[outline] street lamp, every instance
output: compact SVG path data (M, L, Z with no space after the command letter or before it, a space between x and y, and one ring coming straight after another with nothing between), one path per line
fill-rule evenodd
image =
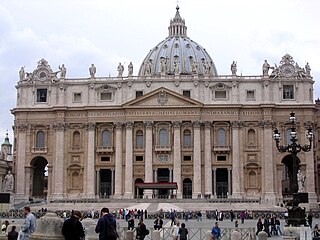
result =
M277 128L274 131L273 137L276 143L276 146L279 152L287 152L291 153L293 162L292 163L292 171L291 184L291 188L293 196L293 207L297 206L301 202L299 198L303 196L299 196L298 191L303 189L298 189L297 175L299 167L297 163L297 154L302 151L305 152L309 152L312 148L313 134L312 129L310 125L308 127L306 136L309 142L308 144L304 145L300 145L298 142L296 128L296 120L295 113L291 111L289 120L291 124L290 140L290 144L284 145L280 145L281 136ZM289 213L289 217L288 222L293 225L303 223L304 219L302 215L299 220L296 215L300 215L291 211Z

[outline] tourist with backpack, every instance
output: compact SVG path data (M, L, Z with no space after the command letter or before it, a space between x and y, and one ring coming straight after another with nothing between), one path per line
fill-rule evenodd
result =
M73 213L70 218L66 219L63 224L62 230L62 234L65 238L65 240L80 240L85 239L85 233L84 228L81 222L79 221L82 219L82 215L80 211L73 211Z
M107 208L102 208L101 213L101 217L100 217L96 226L95 231L98 235L99 233L99 240L115 240L119 237L118 236L116 229L116 221L113 215L109 213L109 209Z
M143 240L144 240L145 236L149 234L149 230L147 229L145 224L144 223L142 218L139 219L138 227L136 229L136 239Z

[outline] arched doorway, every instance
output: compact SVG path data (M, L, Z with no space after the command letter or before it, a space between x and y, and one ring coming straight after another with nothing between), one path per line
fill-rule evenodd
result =
M183 198L192 198L192 180L189 178L185 178L183 181Z
M135 197L137 197L142 199L144 194L144 189L139 188L135 187ZM135 181L135 185L137 183L144 183L143 179L139 178L138 177Z
M300 164L300 159L297 157L293 157L291 154L286 156L282 159L283 166L282 183L282 195L285 196L292 195L292 194L297 192L298 191L297 178L297 172L299 168ZM296 162L294 163L294 158Z
M36 197L43 198L47 196L48 182L48 174L47 169L48 161L43 157L36 157L30 162L32 169L31 175L32 177L32 184L31 195L32 197Z

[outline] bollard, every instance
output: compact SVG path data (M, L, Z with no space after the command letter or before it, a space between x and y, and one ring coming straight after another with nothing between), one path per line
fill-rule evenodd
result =
M95 233L95 229L96 223L93 219L89 218L87 218L83 220L82 219L82 223L85 229L86 234L85 238L87 239L85 240L97 240L99 239L98 234Z
M267 240L268 235L267 234L265 231L260 231L258 234L258 240Z
M134 238L134 230L127 230L125 233L125 240L133 240Z
M160 240L160 231L158 230L154 230L153 232L152 230L151 239L154 240Z
M62 234L62 230L63 220L56 215L58 214L52 213L46 213L45 215L38 220L37 221L36 231L31 235L29 239L32 240L45 240L43 239L50 240L64 240L64 236Z
M231 240L240 240L241 239L241 235L240 232L239 232L236 230L234 230L231 234Z

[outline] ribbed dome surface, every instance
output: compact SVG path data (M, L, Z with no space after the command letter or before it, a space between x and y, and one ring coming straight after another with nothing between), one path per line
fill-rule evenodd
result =
M177 7L175 18L170 21L169 32L169 36L150 51L145 58L139 70L139 76L169 75L173 74L178 75L195 75L218 76L217 71L213 61L204 48L189 38L186 33L187 29L185 22L181 17L179 11L179 7Z

